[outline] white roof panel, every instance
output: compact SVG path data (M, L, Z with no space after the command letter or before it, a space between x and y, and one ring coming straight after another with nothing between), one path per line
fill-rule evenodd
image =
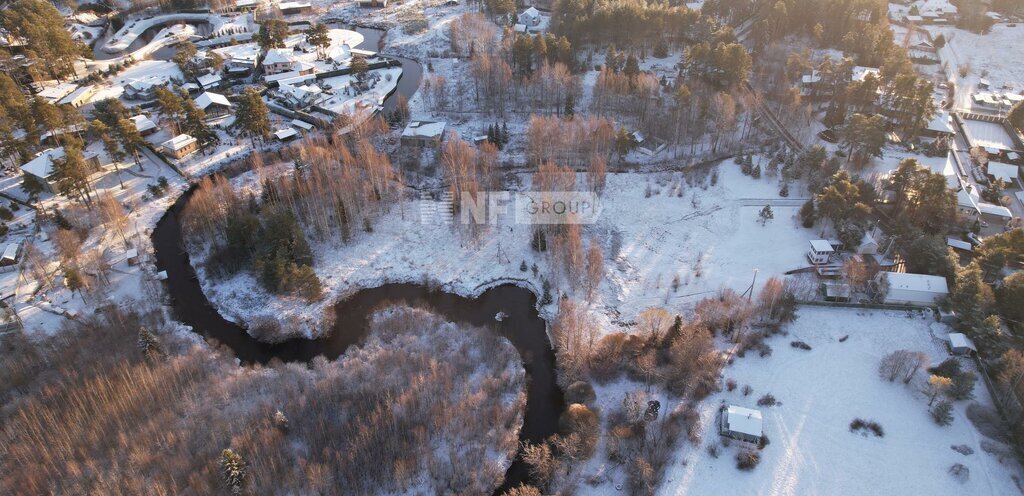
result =
M762 424L762 415L760 411L732 405L728 405L726 413L729 431L732 431L759 437L763 435Z

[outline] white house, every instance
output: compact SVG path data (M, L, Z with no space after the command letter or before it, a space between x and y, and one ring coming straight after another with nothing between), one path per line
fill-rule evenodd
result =
M763 435L763 423L761 411L741 407L733 405L729 405L721 410L721 416L720 435L743 441L754 443L758 443Z
M541 14L539 10L534 7L530 7L518 15L518 23L523 25L529 28L538 26L541 21Z
M861 255L874 255L878 253L879 246L878 243L870 233L865 233L857 250L857 253Z
M828 263L835 251L832 245L827 240L809 240L810 248L807 254L807 258L811 263L816 265Z
M887 304L925 306L933 306L938 299L948 295L947 281L944 277L920 274L888 272L880 272L876 277L876 281L883 292L883 303Z
M286 48L277 48L273 49L269 49L263 59L262 65L265 75L273 75L291 71L295 61L295 57L294 50Z
M306 85L282 85L277 91L280 99L284 105L292 109L302 109L313 105L323 94L322 88L314 84Z

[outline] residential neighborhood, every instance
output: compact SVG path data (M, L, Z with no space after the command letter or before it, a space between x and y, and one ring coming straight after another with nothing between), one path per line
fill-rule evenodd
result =
M12 0L0 12L0 452L1 494L490 494L503 496L745 494L1024 494L1024 3L1011 1L865 0L574 1L279 0L67 2Z

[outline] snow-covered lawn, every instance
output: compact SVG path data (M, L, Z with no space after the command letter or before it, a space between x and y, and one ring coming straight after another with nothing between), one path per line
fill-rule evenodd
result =
M949 328L934 321L929 314L812 307L800 307L798 320L788 327L789 336L768 339L775 352L767 359L748 354L723 370L726 378L735 379L740 386L732 392L723 391L702 402L703 447L687 449L668 471L660 494L851 494L1019 494L1012 477L1020 471L1014 462L1004 466L980 447L983 438L965 417L966 402L956 403L953 423L947 427L936 426L927 411L928 397L920 391L924 371L910 387L878 378L877 369L881 356L899 349L926 352L934 365L948 357L941 340ZM715 430L717 409L722 403L756 408L757 397L771 392L782 405L763 408L764 430L771 443L763 450L761 464L750 473L736 470L734 457L738 448L735 442L715 460L704 447L719 440ZM884 438L850 433L849 423L857 417L878 422L884 428ZM962 463L970 469L970 479L962 485L946 472L953 463ZM992 400L979 380L973 400L988 406ZM810 352L790 347L790 340L802 340L814 347ZM965 456L949 448L963 443L976 453ZM754 390L748 397L739 392L748 383ZM838 340L849 334L845 343Z

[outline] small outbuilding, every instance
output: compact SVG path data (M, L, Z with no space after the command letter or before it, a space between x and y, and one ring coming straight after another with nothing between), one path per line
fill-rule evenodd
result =
M161 144L161 147L166 154L176 159L181 159L195 152L198 148L198 141L193 137L187 134L181 134Z
M758 443L763 435L763 424L762 415L760 411L732 405L728 405L722 409L720 423L720 435L742 441L753 443Z
M970 338L961 333L948 333L948 345L951 353L955 355L964 356L970 356L977 353L977 348Z
M8 243L0 257L0 267L6 267L16 265L20 255L20 243Z
M126 260L129 266L135 266L139 264L139 254L137 249L133 248L126 251Z
M835 251L832 245L828 240L809 240L810 248L807 254L808 259L811 263L816 265L829 263L830 260Z
M883 293L883 303L896 305L933 306L937 300L949 294L947 283L945 277L920 274L889 272L880 272L876 277L876 281Z
M861 242L856 252L861 255L874 255L878 253L879 245L878 243L871 234L866 232L862 238Z

